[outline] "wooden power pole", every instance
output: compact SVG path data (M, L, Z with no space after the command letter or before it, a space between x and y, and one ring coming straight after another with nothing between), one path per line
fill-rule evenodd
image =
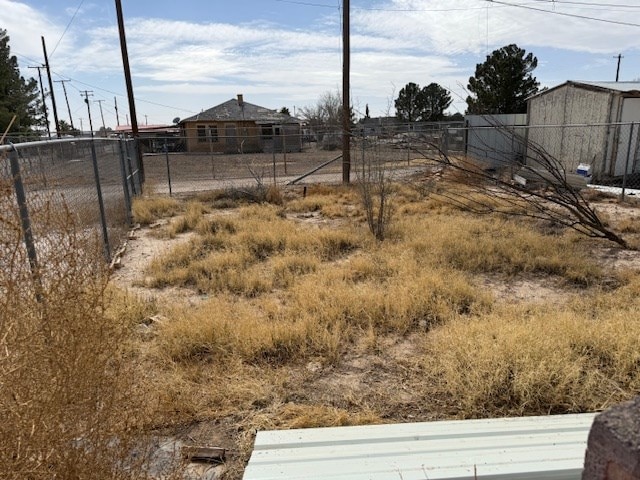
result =
M27 67L29 68L33 68L38 70L39 82L42 100L46 131L47 131L48 139L51 140L51 134L46 103L45 93L42 80L41 70L45 66L36 66L34 67Z
M132 135L135 140L139 140L139 133L132 82L126 42L125 30L122 9L121 0L115 0L120 40L121 52L123 60L123 65L128 98L130 117L131 115L131 123ZM141 184L144 183L144 166L141 151L138 144L137 150L140 178Z
M623 58L624 58L621 53L616 57L613 58L617 58L617 65L616 76L616 80L614 81L618 82L619 80L619 75L621 60Z
M350 137L351 133L350 114L350 97L349 93L350 89L350 0L343 0L343 74L342 97L343 101L342 110L343 115L342 136L343 140L342 147L342 179L343 183L350 183L350 169L351 165L350 158Z
M70 120L70 124L72 132L75 130L69 103L68 99L67 90L66 92L65 82L67 82L70 80L66 80L62 79L64 80L58 80L54 81L54 82L63 84L62 85L66 104L68 113Z
M44 36L41 36L43 50L45 62L45 66L48 78L50 88L50 92L55 125L56 133L57 137L61 139L57 109L54 92L53 86L53 82L51 76L45 40Z

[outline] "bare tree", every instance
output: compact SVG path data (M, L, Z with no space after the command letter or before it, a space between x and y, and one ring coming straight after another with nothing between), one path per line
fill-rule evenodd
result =
M315 106L306 106L301 108L299 116L313 126L341 126L341 120L342 98L339 92L327 91L320 96Z
M373 150L369 150L366 156L364 148L362 158L356 160L356 179L369 230L377 240L383 241L386 237L392 218L394 210L393 201L393 194L394 190L393 179L384 162Z
M508 136L511 142L520 142L523 154L519 164L497 169L484 167L482 162L465 156L452 156L441 145L426 141L411 148L432 162L431 179L425 186L429 193L470 212L478 214L500 213L539 219L570 228L589 237L609 240L625 248L629 248L627 242L604 222L582 194L572 175L568 174L563 164L539 145L526 139L503 126L494 126L501 135ZM435 178L449 178L465 184L465 188L448 189Z

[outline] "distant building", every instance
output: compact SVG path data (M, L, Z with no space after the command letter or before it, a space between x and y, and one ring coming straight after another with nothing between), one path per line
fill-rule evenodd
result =
M398 126L403 124L397 117L366 117L361 119L358 125L358 130L364 133L365 136L378 136L393 135L398 130Z
M295 117L243 101L243 94L234 98L191 117L182 120L179 124L182 136L186 142L186 151L191 152L224 153L279 152L283 151L292 152L301 151L302 145L301 121Z
M640 153L638 132L640 119L640 82L602 82L568 81L562 84L534 95L528 101L528 141L538 145L555 158L561 161L567 171L575 172L579 164L589 165L594 178L600 180L623 176L626 170L627 174L640 174Z
M175 151L180 149L181 144L179 136L181 130L175 125L138 125L139 138L143 153L156 152L164 151L165 147L169 151ZM111 134L117 136L132 136L132 125L118 125Z

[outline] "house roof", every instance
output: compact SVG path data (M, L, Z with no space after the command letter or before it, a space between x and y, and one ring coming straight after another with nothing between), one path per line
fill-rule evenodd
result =
M176 125L170 125L158 124L156 125L138 125L139 132L147 131L152 132L161 132L178 131ZM117 125L114 131L117 133L124 133L133 131L131 125Z
M616 82L604 81L600 82L590 81L574 81L570 80L546 90L541 91L530 97L528 99L534 98L545 94L564 86L575 86L573 87L597 91L604 91L620 93L625 96L640 97L640 82Z
M267 124L302 123L299 119L280 113L276 110L269 109L244 101L241 105L236 97L221 104L205 110L198 114L180 121L181 125L187 122L210 121L253 121L259 124Z

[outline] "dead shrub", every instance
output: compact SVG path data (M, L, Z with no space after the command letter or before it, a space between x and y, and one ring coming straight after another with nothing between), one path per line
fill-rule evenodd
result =
M369 230L377 240L381 241L385 239L392 217L394 209L393 202L393 195L395 188L392 179L392 175L381 159L370 156L363 157L355 169L361 200Z
M104 264L98 239L75 225L72 213L62 204L32 193L30 200L31 219L37 227L36 246L38 265L31 268L27 259L11 190L2 188L0 195L0 346L0 409L4 414L0 427L0 477L7 479L93 478L118 479L145 478L150 459L144 426L148 425L153 399L143 385L137 381L142 375L135 365L129 341L132 315L113 315L110 305L112 298L106 291L108 271Z

